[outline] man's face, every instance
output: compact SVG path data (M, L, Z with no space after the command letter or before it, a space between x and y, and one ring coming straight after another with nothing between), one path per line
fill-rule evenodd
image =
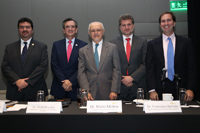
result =
M161 18L160 26L162 30L165 35L169 36L173 34L174 30L173 28L175 27L175 22L173 20L171 15L169 14L164 14Z
M90 35L90 36L95 43L97 44L98 43L102 40L104 32L106 31L104 30L103 30L102 26L99 22L95 22L91 24L90 27L90 31L88 32Z
M121 24L119 27L123 35L126 35L124 36L129 37L133 32L134 26L135 26L132 22L132 20L123 20L122 19Z
M74 21L67 21L65 24L65 26L63 30L63 32L68 39L73 39L75 36L78 30L78 28L76 28L75 23Z
M26 41L32 37L33 31L33 30L30 23L26 22L21 22L23 23L19 23L19 27L18 31L19 29L19 34L21 38L25 41Z

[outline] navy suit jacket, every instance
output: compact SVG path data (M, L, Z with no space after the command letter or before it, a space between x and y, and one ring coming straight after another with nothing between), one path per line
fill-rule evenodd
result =
M52 51L51 56L51 68L54 75L51 88L51 95L56 96L54 97L62 98L67 97L73 99L71 100L76 100L76 96L77 88L79 87L77 79L78 61L79 53L79 49L85 46L87 43L78 39L75 39L74 45L70 56L69 62L67 62L66 42L66 39L62 39L53 43ZM67 79L72 83L72 87L73 91L66 92L62 86L62 81Z
M21 54L20 50L21 46L21 42L19 41L6 45L5 52L1 68L2 68L2 72L7 80L8 81L7 86L7 90L6 97L7 99L17 101L15 100L24 101L35 101L37 96L37 91L40 90L44 90L45 94L45 96L49 94L48 93L44 75L48 67L48 60L47 45L32 39L29 45L25 60L25 64L23 65L22 66L21 58ZM30 78L26 81L29 85L20 92L19 93L18 88L15 83L18 79L26 78Z
M174 66L175 74L178 74L181 79L181 80L178 87L183 88L194 90L196 87L196 72L197 74L195 60L194 51L191 40L187 38L176 35L175 34L176 38L175 53L174 62ZM162 36L159 37L149 42L148 43L146 58L146 72L147 86L148 90L155 89L159 96L159 99L161 99L162 91L161 77L162 73L162 69L165 68L164 58L163 45ZM175 86L170 86L173 87L175 90Z

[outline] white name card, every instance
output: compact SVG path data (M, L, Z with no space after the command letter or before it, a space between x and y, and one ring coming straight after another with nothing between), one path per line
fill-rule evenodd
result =
M146 101L148 102L144 102L144 106L143 111L145 111L145 113L181 113L182 111L180 105L180 101Z
M0 102L0 113L6 112L7 111L6 108L5 102Z
M87 113L112 113L110 112L115 113L122 113L122 101L120 100L100 100L96 101L98 100L95 100L91 101L87 101Z
M27 108L26 113L60 113L62 110L62 103L60 102L28 102L28 104Z

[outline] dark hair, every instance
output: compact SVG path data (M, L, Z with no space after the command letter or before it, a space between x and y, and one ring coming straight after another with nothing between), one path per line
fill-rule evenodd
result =
M132 24L134 24L134 20L132 16L129 14L124 14L120 16L119 21L119 26L121 26L121 21L124 20L132 20Z
M68 21L74 21L76 28L78 27L78 22L75 20L71 18L69 18L65 19L62 23L63 29L65 28L65 23Z
M174 22L176 22L176 18L173 12L167 12L169 11L162 13L159 18L159 25L161 22L161 17L166 14L170 14L171 15Z
M30 23L33 30L33 24L32 20L26 17L22 17L24 18L20 18L18 21L18 30L19 28L19 23L26 22Z

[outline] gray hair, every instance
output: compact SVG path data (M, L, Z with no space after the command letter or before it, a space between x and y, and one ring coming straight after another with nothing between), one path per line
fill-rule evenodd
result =
M91 24L96 22L101 24L103 30L105 30L103 23L102 23L98 21L93 21L95 22L91 22L88 27L88 31L89 33Z

